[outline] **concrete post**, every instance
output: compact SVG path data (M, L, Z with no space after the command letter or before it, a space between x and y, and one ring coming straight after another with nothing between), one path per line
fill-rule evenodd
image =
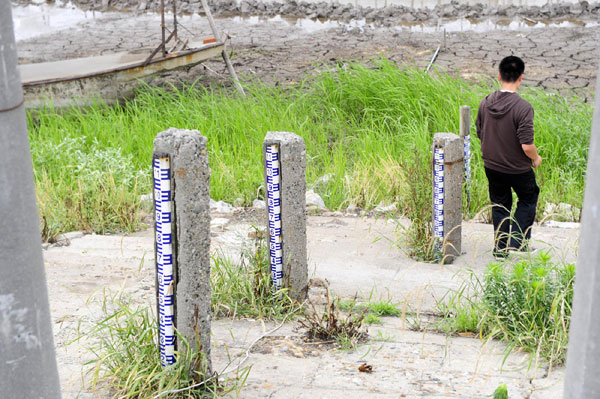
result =
M265 138L263 146L266 195L267 199L267 220L269 227L269 240L271 252L271 267L277 279L277 270L279 259L282 264L282 286L289 288L290 296L298 301L302 301L306 298L308 287L307 244L306 233L306 207L305 200L306 180L305 176L306 160L306 152L304 140L296 134L285 132L268 132ZM271 148L278 150L277 160L279 169L280 179L273 175ZM280 198L268 198L276 195Z
M462 197L462 186L464 174L464 149L463 140L457 135L450 133L435 133L433 141L434 168L433 222L434 226L434 238L441 241L441 263L452 263L456 256L460 256L461 250Z
M42 254L38 211L36 205L34 182L25 115L21 82L17 67L17 54L13 31L11 1L0 1L0 79L0 160L0 377L0 398L23 399L35 398L54 399L61 397L60 387L54 348L45 272Z
M565 380L564 399L583 399L600 397L600 338L600 274L598 270L598 261L600 257L600 235L597 230L600 225L600 79L597 79L596 98L590 147L588 161L580 237L579 255L577 262L574 297L567 356L567 370Z
M172 198L173 225L170 237L161 235L169 233L158 229L162 224L157 221L157 252L160 240L166 245L170 240L173 252L173 280L169 285L168 276L164 282L167 296L171 292L174 296L174 322L176 329L196 350L200 349L206 355L205 372L211 373L210 347L211 315L210 258L210 235L209 184L210 172L207 153L207 139L197 131L170 128L158 134L155 139L153 159L169 159L171 198L163 197L167 201ZM157 294L160 294L160 280L157 285ZM155 202L157 193L155 180ZM157 262L157 270L161 267Z

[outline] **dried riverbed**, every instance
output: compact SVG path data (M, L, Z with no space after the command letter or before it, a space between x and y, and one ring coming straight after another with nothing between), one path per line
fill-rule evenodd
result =
M498 61L505 55L514 54L522 56L527 64L525 84L542 88L571 91L591 99L597 70L597 43L600 38L600 28L594 21L583 19L556 19L539 21L521 17L505 18L492 17L480 20L466 19L441 19L417 23L397 22L393 23L369 22L363 19L349 21L275 17L239 16L217 18L217 25L230 37L229 46L236 70L247 78L258 78L271 84L292 84L308 74L352 60L366 61L382 55L397 62L426 67L441 41L443 28L447 31L445 43L435 65L444 70L469 78L477 78L480 74L495 76ZM101 54L117 51L156 47L160 39L160 21L158 15L153 13L97 12L92 13L88 11L80 21L67 23L62 30L60 20L51 27L26 35L21 34L18 47L21 64ZM223 84L228 77L222 59L215 59L200 65L177 72L164 74L150 83L176 82L182 79L189 82L199 80L206 84ZM188 36L200 39L212 36L206 19L196 13L179 18L183 24L193 35L183 30ZM15 6L15 16L24 8ZM29 6L28 16L36 6Z

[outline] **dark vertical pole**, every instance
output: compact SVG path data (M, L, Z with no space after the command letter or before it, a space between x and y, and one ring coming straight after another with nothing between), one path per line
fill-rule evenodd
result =
M173 0L173 10L174 32L174 41L176 44L178 40L177 21L176 1L177 0Z
M164 16L165 11L164 0L161 0L161 24L162 44L162 57L166 57L167 52L166 51L165 28L166 30L165 21L165 14Z
M0 398L21 399L39 398L58 399L61 395L54 348L45 272L42 254L38 212L36 203L33 174L20 76L17 67L17 54L13 30L11 1L0 1Z

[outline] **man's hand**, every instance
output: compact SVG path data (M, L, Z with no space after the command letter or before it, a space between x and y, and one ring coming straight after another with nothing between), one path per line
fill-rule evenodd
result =
M542 160L542 159L537 152L536 146L533 144L522 144L522 148L527 157L529 157L532 161L532 165L535 169L536 168L541 164Z

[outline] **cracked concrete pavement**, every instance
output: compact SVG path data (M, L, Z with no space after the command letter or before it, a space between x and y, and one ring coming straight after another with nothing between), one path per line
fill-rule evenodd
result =
M309 277L328 281L331 293L350 299L358 292L358 301L385 299L404 304L420 314L420 318L383 317L383 324L369 326L369 341L352 351L340 351L330 345L305 343L295 321L288 322L258 342L243 366L251 366L246 384L238 395L242 398L348 398L379 397L414 398L425 396L435 398L480 398L489 396L500 383L507 383L511 398L550 399L562 397L563 368L549 370L544 366L528 368L529 355L515 350L505 358L505 345L495 341L486 343L472 336L450 336L418 329L419 323L424 326L436 309L436 302L450 288L460 285L460 271L469 268L480 274L491 260L492 225L465 222L463 228L463 255L452 265L428 264L411 260L393 242L396 238L396 224L384 218L310 216L308 220ZM84 349L86 339L67 345L69 341L103 318L102 304L105 298L122 291L135 304L154 306L153 231L145 230L131 235L84 235L71 239L69 246L52 246L44 252L60 374L65 398L108 398L107 392L90 390L90 375L81 372L89 369L84 363L93 359L92 354ZM213 365L217 371L223 370L232 358L235 364L254 340L275 327L277 323L246 319L238 320L218 319L212 323ZM217 216L225 223L213 224L211 249L237 259L257 219L222 214ZM533 232L537 247L552 250L555 259L574 261L578 239L578 230L536 226ZM373 366L374 372L370 374L358 372L358 367L363 361ZM317 301L324 291L313 288L310 296Z

